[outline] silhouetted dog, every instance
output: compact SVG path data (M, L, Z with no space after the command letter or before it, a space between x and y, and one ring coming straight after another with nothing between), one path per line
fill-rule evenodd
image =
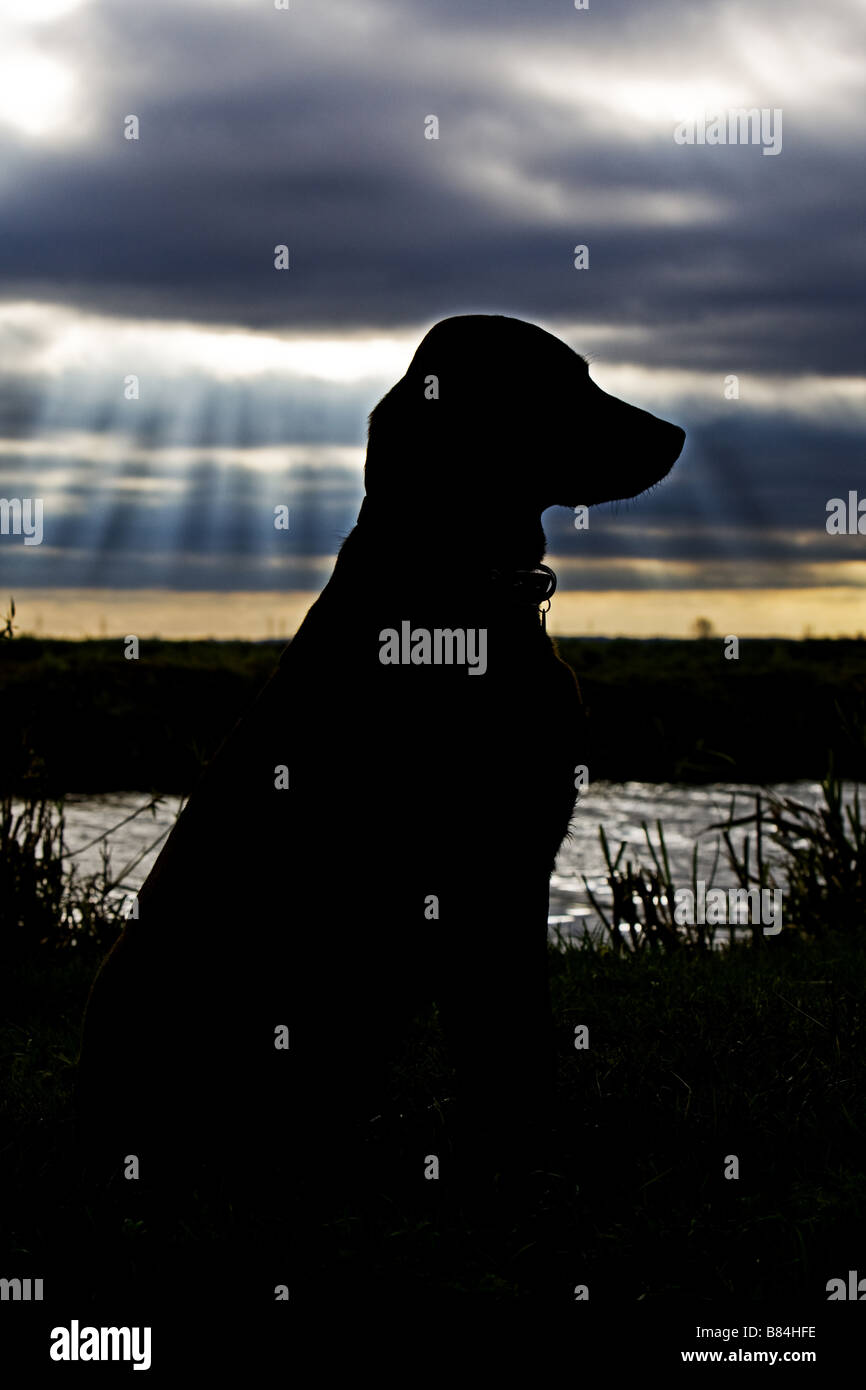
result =
M551 587L540 515L553 503L569 507L634 496L664 477L680 453L684 431L607 395L594 385L582 357L536 326L504 317L466 316L441 321L423 339L405 375L371 412L363 506L326 585L252 709L231 734L201 781L139 895L139 918L130 922L95 981L86 1019L78 1085L84 1133L107 1172L119 1173L128 1154L138 1156L142 1173L178 1171L187 1160L264 1175L289 1154L305 1153L313 1168L352 1116L369 1117L381 1103L384 1070L418 1004L436 999L454 1062L458 1097L472 1136L517 1144L543 1111L552 1071L552 1032L547 983L548 880L575 803L575 767L583 761L577 685L541 626L538 606Z

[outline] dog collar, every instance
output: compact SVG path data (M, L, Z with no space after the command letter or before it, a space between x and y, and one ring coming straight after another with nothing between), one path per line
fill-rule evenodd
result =
M546 631L545 614L550 605L550 600L558 587L556 573L547 565L539 564L529 569L490 569L486 575L486 582L501 598L516 604L532 604L540 613L542 629ZM357 520L358 524L366 522L370 514L370 508L366 497L362 503Z
M557 579L555 574L547 565L538 565L531 569L506 571L490 570L489 577L491 583L517 601L531 602L536 606L551 599L557 587Z
M538 611L542 633L546 634L546 614L550 607L550 600L557 587L557 576L548 566L540 564L531 569L506 571L492 570L489 577L492 585L507 595L513 603L531 603Z
M489 576L491 584L515 603L531 603L538 611L542 631L546 636L546 614L550 606L550 600L557 587L557 579L555 574L548 566L540 564L531 569L505 571L491 570Z

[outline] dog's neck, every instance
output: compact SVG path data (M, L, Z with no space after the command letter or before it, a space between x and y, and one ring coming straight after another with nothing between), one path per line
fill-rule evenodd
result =
M356 525L341 546L332 578L322 596L328 603L335 601L355 609L397 594L410 603L430 605L450 615L468 605L473 613L498 613L501 618L538 627L539 608L556 588L556 576L540 562L547 546L539 514L534 526L523 513L519 532L511 518L500 518L500 526L486 519L483 527L456 526L453 517L446 523L422 508L397 511L366 499Z
M546 539L541 522L541 514L525 507L511 509L506 505L490 505L482 517L461 515L457 501L447 511L431 502L420 501L417 506L398 507L367 496L362 504L356 526L345 544L353 539L353 548L363 551L366 560L375 552L387 565L397 563L414 571L434 573L459 561L466 568L480 572L530 570L541 564L546 551Z

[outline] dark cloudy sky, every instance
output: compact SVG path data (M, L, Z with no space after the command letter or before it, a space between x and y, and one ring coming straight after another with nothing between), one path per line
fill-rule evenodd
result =
M159 590L176 605L213 593L294 594L294 614L321 586L361 501L365 418L434 321L458 312L500 312L536 321L591 357L598 384L686 427L689 442L669 482L641 502L594 512L588 533L576 533L567 511L546 514L551 558L560 575L559 630L677 631L699 611L728 631L866 630L865 537L826 534L827 499L866 488L864 453L864 170L866 11L854 1L690 5L631 0L521 4L488 0L292 0L286 12L267 0L0 0L0 497L42 497L45 539L38 547L0 535L0 590L69 614L85 594L124 627L123 604ZM759 145L676 144L676 123L744 106L782 111L782 151L768 157ZM290 532L274 531L273 506L290 505ZM274 270L274 245L289 246L290 270ZM573 269L575 244L589 245L589 270ZM123 398L127 375L139 377L140 399ZM138 116L139 140L124 139L126 116ZM426 116L439 118L439 140L424 139ZM725 378L739 378L739 400L724 399Z

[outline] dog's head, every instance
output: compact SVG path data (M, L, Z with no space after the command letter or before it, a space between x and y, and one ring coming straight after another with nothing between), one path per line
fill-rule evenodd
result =
M368 494L392 501L427 503L487 500L506 491L514 501L542 509L556 504L571 507L634 497L664 478L682 451L685 431L604 392L591 379L586 361L561 340L531 323L502 316L468 315L443 319L423 338L404 377L381 400L370 415L365 479Z

